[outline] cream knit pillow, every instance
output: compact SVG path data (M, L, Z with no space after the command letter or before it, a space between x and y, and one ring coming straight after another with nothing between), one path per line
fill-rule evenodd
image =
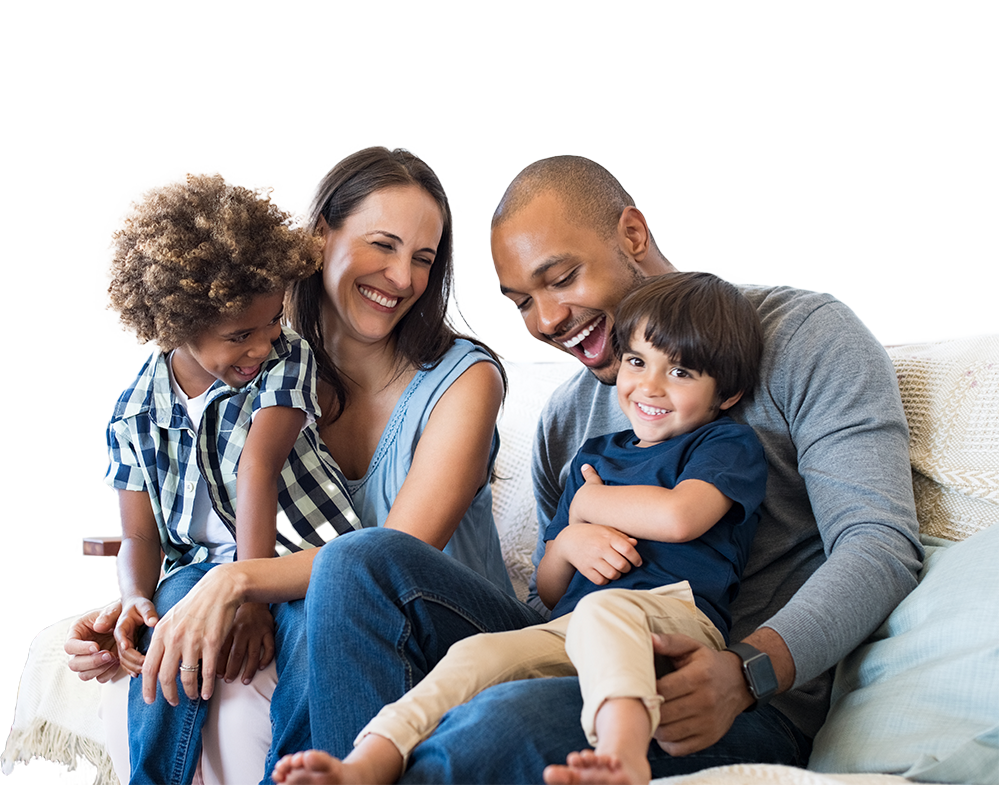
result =
M960 540L997 522L1000 511L998 496L998 361L1000 345L996 334L936 343L907 345L888 349L895 366L902 399L910 430L910 453L917 515L922 533L951 540Z

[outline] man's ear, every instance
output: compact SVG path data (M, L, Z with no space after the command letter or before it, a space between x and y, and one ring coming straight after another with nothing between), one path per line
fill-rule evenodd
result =
M619 243L626 255L638 262L642 262L648 253L651 245L649 228L643 215L635 206L626 206L619 219L617 232Z
M743 391L741 391L736 394L728 399L722 402L719 408L721 412L727 410L736 404L741 398L743 394Z

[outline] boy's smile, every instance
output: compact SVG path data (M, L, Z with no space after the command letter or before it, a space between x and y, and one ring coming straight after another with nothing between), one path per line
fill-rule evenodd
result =
M218 379L231 387L240 388L251 382L260 372L262 364L270 353L272 344L280 334L284 291L257 296L241 314L216 323L174 351L172 361L174 376L187 397L196 397L204 392Z

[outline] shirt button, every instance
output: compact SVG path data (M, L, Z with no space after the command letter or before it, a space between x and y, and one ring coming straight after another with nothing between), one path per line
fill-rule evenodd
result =
M196 486L193 481L187 481L185 484L185 489L186 493L190 494L195 492Z

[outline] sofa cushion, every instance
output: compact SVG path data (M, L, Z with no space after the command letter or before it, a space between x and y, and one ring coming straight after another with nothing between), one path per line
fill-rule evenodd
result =
M910 451L916 507L922 533L952 540L960 540L998 521L998 372L998 337L993 335L890 348L889 353L895 366L902 399L910 430Z
M866 644L857 649L838 666L829 717L816 738L809 768L823 772L880 772L898 774L914 780L937 782L997 783L998 772L998 555L1000 526L995 525L959 543L926 539L927 555L917 588L901 603Z

